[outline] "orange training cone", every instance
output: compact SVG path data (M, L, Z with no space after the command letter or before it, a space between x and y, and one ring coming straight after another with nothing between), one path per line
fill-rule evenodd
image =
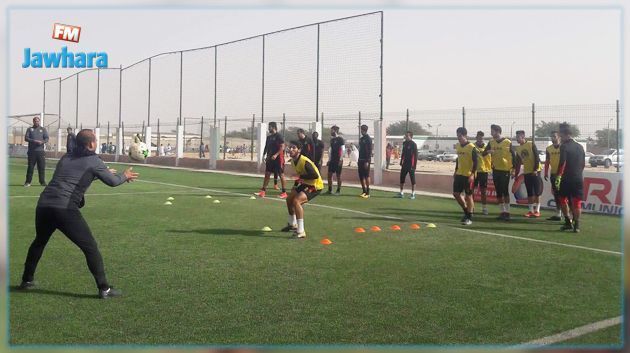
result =
M421 228L420 225L416 224L411 224L410 227L411 229L416 230L420 229Z
M365 229L360 227L358 227L353 230L357 233L365 233Z
M320 243L324 245L328 245L332 244L332 241L327 238L325 238L321 240Z
M400 226L396 225L393 225L389 228L392 230L396 230L394 231L401 230Z
M372 231L381 231L381 228L377 226L373 226L369 229Z

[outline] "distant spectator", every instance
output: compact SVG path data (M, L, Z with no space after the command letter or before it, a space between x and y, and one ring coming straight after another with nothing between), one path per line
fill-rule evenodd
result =
M199 152L199 158L205 158L205 150L203 142L200 143Z
M76 137L71 127L67 127L67 134L66 149L68 154L72 154L72 153L76 147Z
M101 148L101 153L104 154L108 152L107 143L103 142L105 143L102 143Z
M390 164L391 157L394 149L393 145L390 143L388 143L386 147L386 169L388 169Z
M160 144L159 150L159 154L160 156L164 156L165 154L165 149L163 144Z

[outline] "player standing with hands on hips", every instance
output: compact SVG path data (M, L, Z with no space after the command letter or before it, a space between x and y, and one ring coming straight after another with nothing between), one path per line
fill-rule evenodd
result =
M98 249L97 244L87 223L79 210L85 205L84 195L91 184L97 178L109 186L114 187L134 180L138 177L138 173L133 172L131 167L125 170L123 174L115 174L115 170L109 169L95 153L97 147L95 134L90 130L86 129L78 133L76 139L76 147L72 154L66 154L59 160L52 179L50 183L41 194L37 205L35 218L36 236L29 248L21 283L18 289L27 290L35 287L34 276L38 263L49 240L55 230L59 230L63 233L76 245L82 250L86 258L88 267L96 282L100 298L105 299L122 295L121 291L110 286L106 278L102 256Z
M573 230L574 234L580 232L579 220L580 218L582 201L584 197L583 172L585 165L585 155L584 148L572 138L569 124L565 123L561 123L559 127L559 134L561 139L559 168L555 183L559 193L562 210L565 218L565 223L560 230ZM571 216L569 213L569 208L571 211Z
M28 161L27 172L24 187L30 187L35 165L37 165L39 182L41 186L46 186L45 173L45 152L44 145L48 142L49 138L47 131L44 127L40 126L40 117L33 117L33 126L28 128L24 139L28 144L28 149L27 153Z
M367 133L368 129L368 125L361 125L360 130L362 135L359 141L358 173L362 188L364 192L359 196L366 199L370 197L370 167L372 152L372 142L371 138Z
M466 128L461 127L456 130L457 137L459 142L456 146L457 157L453 183L453 195L465 214L461 220L463 225L472 225L472 213L474 208L473 191L473 187L478 160L477 155L477 150L474 144L468 141ZM460 194L463 192L465 193L465 198Z

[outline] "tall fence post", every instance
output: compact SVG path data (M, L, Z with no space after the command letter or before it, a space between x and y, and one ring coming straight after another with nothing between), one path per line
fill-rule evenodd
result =
M409 109L406 109L406 124L405 131L409 131Z
M61 102L62 84L62 80L60 76L59 79L59 88L58 86L59 91L58 98L59 98L58 107L58 119L59 117L58 124L58 128L60 131L61 127ZM58 146L57 149L59 153L60 151L60 145L58 142Z
M323 112L319 113L321 114L321 118L322 130L322 136L323 138L324 126L324 114Z
M45 105L46 87L46 80L44 80L43 83L43 95L42 112L42 119L41 123L42 127L44 125L44 121L43 120L45 117L45 111L46 103Z
M224 161L226 159L227 141L227 116L225 116L224 119L224 133L223 152L223 157Z
M532 103L532 143L535 144L535 105L536 104Z
M250 161L253 161L254 152L255 128L255 114L253 114L252 120L251 131L250 150Z
M264 121L264 113L265 91L265 35L263 35L262 38L262 78L261 99L261 116Z
M76 96L75 117L75 129L79 127L78 120L79 100L79 76L80 72L76 74L76 87L77 91Z
M319 115L319 86L320 58L320 24L318 24L317 27L317 51L316 64L317 62L316 69L316 115L316 122L318 121Z
M96 99L97 97L96 106L96 127L100 129L99 112L100 92L100 68L97 68L97 90Z
M213 110L214 108L213 117L213 127L216 128L217 126L217 106L216 108L217 102L217 48L215 45L215 50L214 71L214 105Z
M361 113L359 110L358 115L358 140L356 141L359 141L361 137L361 127L362 121L361 117Z
M616 100L616 147L617 153L616 157L617 161L616 168L616 172L619 172L620 168L619 161L619 156L621 147L620 144L620 136L619 123L620 111L619 104L619 100Z
M465 107L462 107L462 127L466 128L466 118Z
M157 120L157 146L158 156L160 156L162 155L161 142L160 121L159 117Z
M150 118L151 114L150 115L151 101L151 78L152 60L153 59L149 58L148 63L148 91L147 112L147 126L151 126L150 122Z
M286 115L287 114L283 113L282 124L282 134L283 138L285 137L286 127Z

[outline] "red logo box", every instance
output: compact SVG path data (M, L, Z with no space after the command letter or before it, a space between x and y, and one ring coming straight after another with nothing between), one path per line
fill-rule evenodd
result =
M52 38L54 39L72 42L78 43L80 38L81 27L77 26L55 23L53 26L53 31Z

